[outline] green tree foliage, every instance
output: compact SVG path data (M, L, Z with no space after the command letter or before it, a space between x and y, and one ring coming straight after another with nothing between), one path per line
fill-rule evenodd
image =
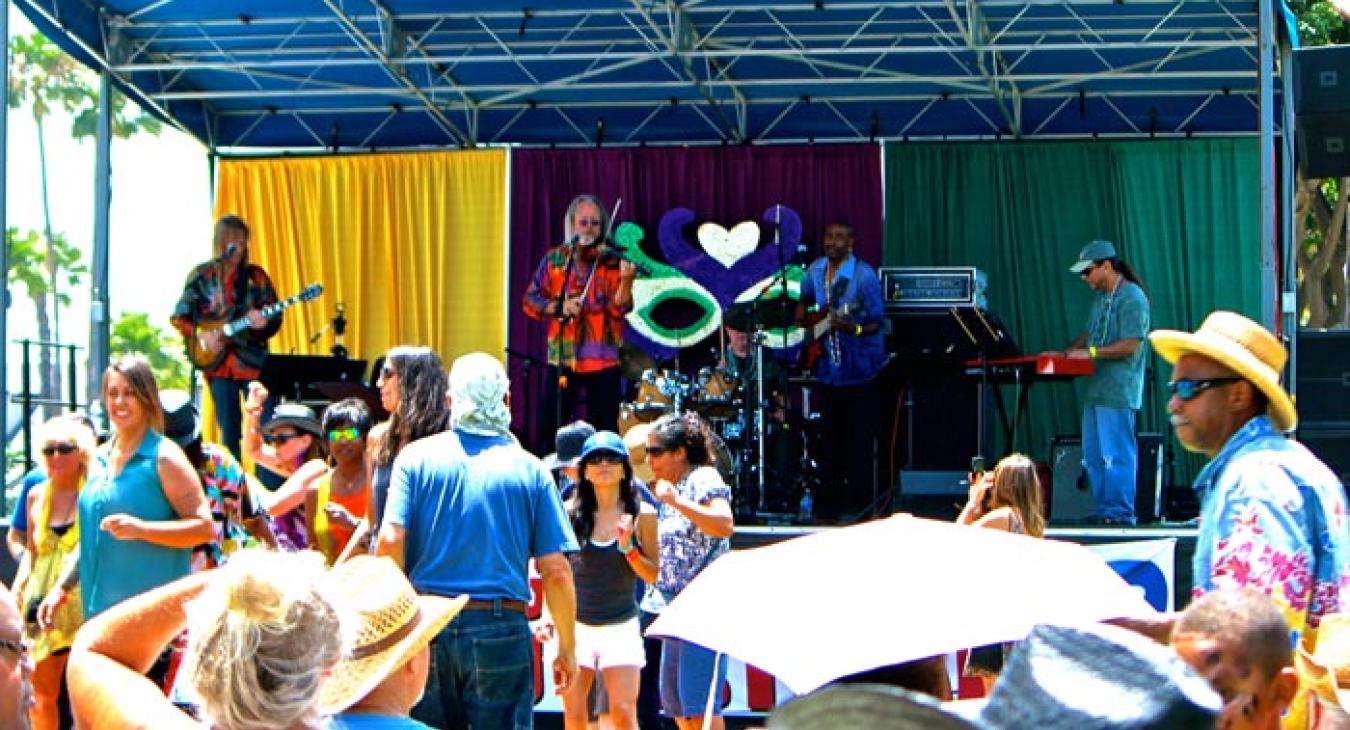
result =
M132 312L123 314L112 326L110 341L110 354L112 358L127 354L137 353L147 357L161 389L175 388L188 389L188 370L181 354L181 339L174 333L168 333L151 323L148 314Z
M1287 0L1287 4L1297 17L1297 28L1301 45L1305 47L1333 44L1343 44L1350 43L1350 27L1332 3L1325 0Z

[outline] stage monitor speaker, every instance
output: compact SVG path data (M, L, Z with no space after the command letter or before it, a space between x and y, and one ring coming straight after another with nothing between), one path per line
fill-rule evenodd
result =
M1298 440L1311 451L1335 473L1343 485L1350 484L1350 429L1326 429L1305 427L1301 426L1298 432Z
M1295 97L1297 153L1305 174L1309 177L1333 177L1350 175L1350 46L1325 46L1294 51L1296 82Z
M992 443L994 412L991 388L985 394L990 403L985 412L991 415L983 425L983 437L978 422L979 385L977 381L965 377L912 381L910 393L900 393L899 411L891 412L889 402L884 412L898 420L895 442L894 463L896 468L923 471L958 471L964 474L969 469L971 457L980 453L981 438L986 445ZM905 433L911 422L913 426L913 435ZM891 423L887 423L884 433L890 434ZM877 397L888 398L888 391Z
M1296 368L1295 378L1300 427L1305 428L1350 430L1350 363L1345 356L1350 350L1350 330L1300 330L1297 335Z
M1096 515L1096 506L1090 482L1083 469L1081 436L1058 436L1051 445L1051 498L1050 521L1059 524L1080 523ZM1165 435L1157 433L1142 433L1137 436L1138 452L1135 510L1137 521L1142 524L1157 522L1160 518L1163 505L1163 468L1165 461Z

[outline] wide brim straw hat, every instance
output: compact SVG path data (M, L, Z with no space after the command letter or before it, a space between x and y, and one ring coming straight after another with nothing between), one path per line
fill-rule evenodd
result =
M1295 651L1295 666L1299 676L1300 686L1345 711L1350 712L1350 613L1324 614L1317 632L1315 650L1310 654L1302 645Z
M1268 398L1268 414L1276 428L1282 432L1292 431L1297 425L1297 411L1293 400L1281 384L1280 376L1288 357L1286 350L1277 338L1259 324L1241 315L1226 311L1214 311L1206 319L1195 333L1160 329L1148 335L1152 346L1165 361L1174 364L1184 355L1194 353L1218 362L1250 382Z
M352 633L356 636L351 649L324 681L320 689L320 710L326 714L337 714L357 703L431 642L462 609L469 599L467 595L451 598L418 594L392 560L367 556L358 556L334 567L330 573L339 606L360 623Z

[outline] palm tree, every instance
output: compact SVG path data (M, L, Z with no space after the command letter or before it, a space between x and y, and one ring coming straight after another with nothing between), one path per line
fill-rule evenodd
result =
M55 232L50 215L45 129L45 119L58 109L72 116L71 137L77 140L95 135L98 100L98 90L94 74L37 32L10 38L9 103L11 108L28 107L36 124L39 157L40 189L44 221L43 237L48 245L39 246L43 258L21 264L12 258L11 267L27 266L32 268L11 272L11 279L30 284L45 276L45 286L28 286L29 295L34 299L39 339L48 342L60 341L60 307L69 303L69 298L62 295L60 286L63 273L67 274L69 286L79 285L78 274L87 271L79 262L79 250L67 244L61 235ZM137 110L131 115L124 95L115 93L112 100L114 137L126 138L142 130L157 136L162 127L160 121ZM40 350L39 363L43 396L50 397L57 393L60 376L48 347Z

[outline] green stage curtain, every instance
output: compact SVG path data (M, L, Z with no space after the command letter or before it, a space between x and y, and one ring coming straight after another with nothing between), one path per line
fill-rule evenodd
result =
M1259 155L1256 139L1215 139L1156 141L997 143L892 143L885 146L886 229L882 263L889 266L974 265L989 274L988 301L1026 353L1061 349L1083 330L1092 292L1069 269L1082 245L1093 238L1111 239L1144 281L1151 300L1153 328L1192 329L1213 309L1231 309L1255 318L1260 316ZM1047 461L1052 436L1079 433L1080 410L1075 386L1050 382L1031 389L1027 425L1019 432L1015 448ZM1139 430L1168 432L1165 385L1171 368L1153 355ZM1169 475L1171 484L1189 483L1202 460L1185 455ZM967 427L962 422L928 427Z

